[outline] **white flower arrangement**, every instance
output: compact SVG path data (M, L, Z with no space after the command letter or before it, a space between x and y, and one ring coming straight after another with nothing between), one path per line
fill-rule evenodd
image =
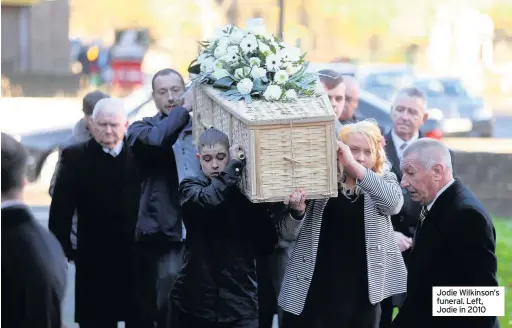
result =
M301 97L309 97L315 94L317 75L306 72L308 64L298 48L288 47L273 35L268 33L262 27L243 30L231 24L222 29L215 38L200 42L202 49L199 56L192 62L188 71L199 76L193 80L203 83L213 83L213 87L225 89L223 96L232 101L238 101L243 99L248 103L252 103L252 97L262 97L268 101L294 101Z

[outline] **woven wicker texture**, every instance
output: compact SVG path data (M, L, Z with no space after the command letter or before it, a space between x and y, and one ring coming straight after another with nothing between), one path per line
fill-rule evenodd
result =
M207 128L214 127L226 133L229 137L231 143L237 143L245 149L247 157L247 165L244 171L240 188L252 202L280 202L296 188L301 187L305 189L310 200L337 196L334 122L331 107L320 98L311 98L301 99L300 104L288 103L270 103L263 101L257 101L248 105L241 101L233 107L233 103L226 101L217 93L211 92L211 87L199 86L195 91L194 123L193 127L195 140ZM295 109L302 107L307 114L305 121L290 109L293 105ZM276 113L270 113L271 108L278 108ZM263 114L257 115L259 104ZM269 119L272 115L280 119ZM242 114L233 112L238 109ZM313 116L314 111L320 116ZM285 115L290 112L290 117Z
M246 124L251 125L285 124L292 120L296 123L319 122L326 122L334 120L334 114L325 94L319 96L308 98L300 98L295 102L271 102L263 100L253 100L249 105L245 101L233 102L228 100L221 96L222 91L211 86L202 84L198 86L206 95L217 103L226 110Z

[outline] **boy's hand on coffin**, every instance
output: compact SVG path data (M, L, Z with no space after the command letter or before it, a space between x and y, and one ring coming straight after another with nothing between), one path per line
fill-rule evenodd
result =
M294 218L300 218L304 215L306 207L306 197L305 193L303 189L297 189L291 194L285 198L284 203L287 206L290 213Z
M233 144L229 149L229 153L230 159L234 159L241 160L241 161L245 159L245 153L243 149L240 145L236 144Z

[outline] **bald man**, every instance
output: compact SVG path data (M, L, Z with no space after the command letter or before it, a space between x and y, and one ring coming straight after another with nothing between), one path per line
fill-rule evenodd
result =
M495 230L490 215L472 192L457 179L454 180L450 153L447 147L438 140L423 138L413 142L404 149L400 164L403 175L401 181L402 187L406 189L412 200L420 203L422 208L409 259L408 274L407 296L393 324L394 328L433 328L463 327L468 328L483 328L500 327L496 317L432 316L439 311L440 305L432 305L432 286L498 286L496 275L497 269L497 259L495 253L496 241Z

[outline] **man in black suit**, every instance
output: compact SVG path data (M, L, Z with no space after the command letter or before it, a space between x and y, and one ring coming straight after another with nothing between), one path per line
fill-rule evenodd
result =
M405 148L416 140L423 138L420 128L428 118L426 110L427 99L425 94L420 90L413 87L401 89L397 94L392 105L391 112L391 116L393 123L393 127L386 135L386 142L385 149L387 157L392 166L392 170L396 175L399 182L401 181L402 175L400 168L400 159ZM417 202L413 201L403 188L404 198L404 204L399 214L392 216L391 218L399 248L407 266L412 241L418 221L421 209L421 205ZM381 302L381 312L380 328L388 328L391 326L393 311L394 307L399 307L403 301L405 295L396 295ZM454 167L453 153L450 151L452 162L452 167Z
M135 244L134 238L140 192L140 181L131 151L124 137L128 123L123 101L112 98L104 98L96 103L92 116L95 126L95 138L66 148L62 151L60 167L57 174L50 210L49 227L59 240L69 261L76 263L75 301L75 321L79 323L81 328L92 327L96 328L117 327L118 321L124 321L126 327L138 327L136 314ZM73 215L76 209L78 218L76 251L72 248L70 237Z
M7 134L1 133L1 258L2 292L2 313L1 326L13 328L61 328L61 307L66 287L66 261L63 251L55 237L51 234L35 220L28 207L23 202L23 190L27 181L26 174L28 163L28 156L22 145Z
M451 158L448 148L442 143L434 139L424 138L414 142L404 150L401 160L402 179L401 184L407 191L413 201L419 202L422 206L420 217L409 260L408 275L407 296L393 324L395 328L423 327L450 328L491 328L500 326L496 317L440 316L433 316L432 286L486 286L491 287L498 286L496 275L497 269L497 259L495 253L496 241L495 230L490 216L474 194L457 179L453 179Z

